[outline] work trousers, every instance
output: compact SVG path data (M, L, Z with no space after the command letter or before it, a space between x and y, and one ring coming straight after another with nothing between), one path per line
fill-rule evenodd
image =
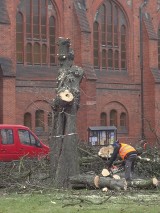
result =
M129 155L125 161L125 177L126 181L130 181L132 178L132 177L134 170L134 164L137 157L137 155L132 155L134 156L131 155L130 157Z

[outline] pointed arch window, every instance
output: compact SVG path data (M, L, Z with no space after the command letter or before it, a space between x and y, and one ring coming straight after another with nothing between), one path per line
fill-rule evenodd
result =
M47 48L46 44L43 44L42 47L42 64L47 64Z
M94 68L97 69L111 71L118 70L122 71L127 70L126 55L127 57L127 20L125 15L119 5L116 4L116 1L106 0L104 0L102 5L97 9L94 20L93 29L93 48ZM106 50L107 55L106 59L106 63L104 61L104 50ZM107 64L105 69L104 64ZM98 54L98 53L102 53L103 54Z
M37 130L38 128L42 130L44 130L44 111L42 110L37 110L35 114L35 126Z
M24 43L23 45L23 38L24 34L23 29L23 17L21 13L19 12L18 11L16 18L16 45L17 59L17 63L23 63L24 59L23 56L23 49L24 51L23 47Z
M24 114L24 125L30 128L31 130L32 128L32 118L31 113L28 112Z
M115 110L111 110L110 115L110 125L113 126L117 126L117 111Z
M51 128L52 126L52 112L49 112L48 115L48 127Z
M57 25L57 15L55 7L51 0L20 0L17 10L16 23L16 41L17 63L22 63L26 65L56 65L56 49Z
M123 133L127 133L128 132L127 127L127 114L124 112L123 111L120 115L120 126L118 128L119 134L120 132Z
M99 35L98 30L99 26L97 22L94 22L94 28L93 26L94 30L94 36L93 41L94 39L93 43L94 41L94 67L97 68L99 67Z
M121 69L126 69L126 27L123 25L121 28Z
M101 25L101 31L102 45L105 45L106 43L105 36L106 38L106 23L105 25L106 17L105 7L103 4L102 6L101 10L102 8L101 14L102 18Z
M122 127L126 127L126 113L122 112L124 113L121 113L120 118L120 126Z
M158 34L158 68L160 71L160 27L159 25Z
M26 47L26 63L28 64L32 64L32 44L30 43L28 43Z
M104 50L106 49L102 50L102 68L106 68L106 50Z
M114 65L115 69L118 69L119 67L119 54L118 50L115 51L114 60Z
M53 64L55 63L55 48L56 50L55 43L55 38L56 40L55 35L55 18L52 16L50 19L49 23L49 27L50 41L50 63Z
M100 116L100 125L102 126L106 126L107 124L107 116L105 112L102 112Z
M109 49L108 52L108 68L111 69L113 68L113 58L112 55L113 57L113 53L112 49Z
M34 64L40 64L40 44L36 42L34 45L34 55L33 53L34 59Z

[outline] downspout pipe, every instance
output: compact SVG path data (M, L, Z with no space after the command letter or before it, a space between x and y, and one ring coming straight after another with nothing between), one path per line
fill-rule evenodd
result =
M139 10L140 27L140 65L141 81L141 139L143 140L145 139L144 126L144 75L143 58L143 8L147 5L148 1L149 0L144 0L144 2L140 5Z

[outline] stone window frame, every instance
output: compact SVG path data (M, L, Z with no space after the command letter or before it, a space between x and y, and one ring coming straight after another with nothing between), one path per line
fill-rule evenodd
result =
M31 65L49 66L56 65L57 61L57 53L56 44L58 20L57 19L57 13L54 5L51 0L42 0L38 1L32 0L22 0L19 4L17 9L16 20L16 44L17 62L18 64ZM44 22L42 12L45 13L45 25ZM34 8L38 11L33 12ZM36 2L39 5L32 4ZM45 5L45 12L43 7L41 7ZM30 12L30 16L26 15ZM34 16L37 12L38 16ZM45 33L46 30L46 35Z
M128 116L126 112L122 111L118 111L115 109L111 109L109 112L101 112L100 115L100 125L103 126L107 126L107 113L108 113L109 117L108 118L109 120L108 121L110 126L114 126L118 128L117 129L118 133L124 133L124 134L128 133ZM106 124L104 125L104 119L105 117L105 122Z
M124 13L120 7L121 6L117 5L114 1L107 0L104 0L100 7L97 9L94 20L93 27L93 56L94 60L93 61L95 70L96 69L110 71L127 71L127 43L128 31L127 20ZM114 25L114 22L118 24ZM111 8L110 10L108 9Z

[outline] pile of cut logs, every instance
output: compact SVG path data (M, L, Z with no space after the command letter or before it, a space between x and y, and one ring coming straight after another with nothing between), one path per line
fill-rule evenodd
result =
M84 188L91 189L102 189L102 191L115 190L119 191L122 190L127 190L128 187L130 187L142 189L147 189L154 188L158 187L160 183L157 179L158 178L154 177L149 179L135 179L129 182L127 182L124 178L120 178L120 176L116 174L112 175L107 169L103 169L101 174L99 175L97 175L93 173L82 174L70 177L70 181L72 189L80 189Z
M157 188L160 184L160 182L155 176L141 179L133 179L132 181L128 182L118 174L118 173L119 164L123 162L119 160L115 162L114 167L115 168L117 168L117 173L113 171L115 170L114 169L110 171L105 168L97 175L94 171L89 171L85 173L78 175L70 177L70 183L72 188L75 189L80 189L84 188L91 189L101 189L102 191L115 190L119 191L120 190L127 190L127 188L133 188L146 189ZM112 150L111 146L107 146L109 147L103 147L103 148L99 150L98 155L103 158L109 158L111 155L113 150ZM146 163L152 161L148 158L139 156L137 158L138 163L140 160L143 164L144 161L146 165Z

